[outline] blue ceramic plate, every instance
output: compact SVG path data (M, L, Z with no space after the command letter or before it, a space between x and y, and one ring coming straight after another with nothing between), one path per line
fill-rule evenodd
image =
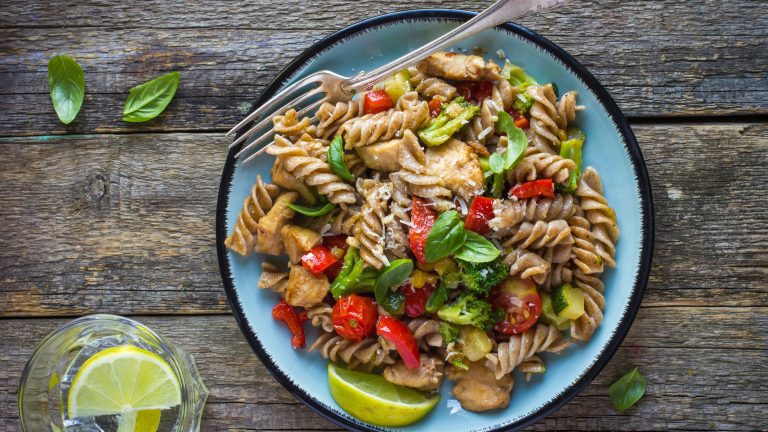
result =
M608 93L584 67L559 47L529 30L510 23L479 34L462 42L454 48L470 51L476 47L482 48L488 57L498 60L495 53L501 48L514 63L521 65L540 82L555 82L561 91L576 90L586 110L578 114L576 125L587 133L584 162L596 168L602 177L607 198L616 211L621 232L616 259L618 267L604 274L607 302L603 324L588 343L572 347L559 355L545 356L548 371L527 383L518 377L507 409L477 414L461 410L457 401L450 394L451 382L444 383L439 405L423 420L402 430L485 431L524 427L554 412L589 384L611 357L629 329L640 304L650 269L653 238L652 202L648 177L640 151L628 123ZM219 192L216 229L219 261L223 282L238 324L254 351L279 382L308 406L337 424L350 429L384 429L363 423L344 412L333 400L327 386L326 360L318 354L291 349L286 328L271 318L271 307L278 301L274 292L256 289L262 258L258 255L242 257L226 250L223 242L236 221L238 213L258 174L268 180L273 159L266 156L244 167L235 162L230 151L223 173ZM351 77L361 70L371 70L444 33L473 16L466 11L427 10L391 14L363 21L325 38L304 52L281 72L257 100L256 105L269 98L283 85L315 71L326 69Z

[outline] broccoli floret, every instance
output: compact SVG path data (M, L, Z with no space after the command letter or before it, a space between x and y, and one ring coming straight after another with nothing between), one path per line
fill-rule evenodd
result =
M442 112L424 128L418 131L418 136L425 145L430 146L437 146L444 143L466 123L479 112L479 106L474 105L465 101L463 97L457 97L447 104L443 104Z
M539 85L532 77L528 75L522 67L515 65L508 61L506 61L501 73L502 77L508 80L512 85L525 88L531 85Z
M513 108L519 112L524 113L528 112L531 108L534 102L534 100L531 96L526 93L520 93L513 103Z
M443 338L446 345L453 342L457 341L459 336L460 331L458 327L452 324L445 322L440 322L439 331Z
M491 289L507 277L509 273L509 269L505 266L500 257L492 261L484 263L474 263L461 260L458 260L462 271L462 280L465 286L470 290L482 296L487 296Z
M457 297L455 301L449 305L445 305L438 310L438 317L445 321L455 324L464 325L472 325L485 330L489 330L499 321L499 316L491 304L486 301L478 299L474 294L469 293L465 293Z

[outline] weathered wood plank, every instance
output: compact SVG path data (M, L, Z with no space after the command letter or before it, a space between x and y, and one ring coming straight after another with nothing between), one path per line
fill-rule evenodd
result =
M623 346L591 386L558 413L536 425L534 430L634 430L707 429L730 430L761 429L765 428L763 386L768 373L767 364L766 308L714 308L667 307L643 309ZM299 404L269 374L250 350L230 315L192 317L143 317L137 318L164 335L194 356L204 380L211 391L204 415L203 430L241 429L246 430L315 430L337 429L332 425ZM21 370L36 343L66 319L3 320L0 335L0 430L14 430L18 427L15 402ZM608 397L608 385L633 366L639 366L650 383L645 398L624 416L612 411ZM682 316L694 317L701 330L685 335L687 328L675 326ZM721 332L709 338L706 332L716 328ZM214 344L205 343L211 339L223 342Z
M325 35L365 16L437 3L389 4L367 0L363 2L335 2L329 7L314 4L279 6L258 2L242 5L208 3L177 7L182 19L168 19L167 7L156 4L141 9L123 5L108 9L85 1L64 12L45 3L16 2L0 13L0 69L0 109L4 114L0 135L170 130L174 131L222 129L236 122L266 83L299 52ZM603 2L591 1L524 18L521 22L545 35L578 57L608 88L623 110L631 116L695 115L768 113L768 48L760 42L768 30L768 14L759 1L717 2L623 2L615 0ZM74 56L85 66L88 98L79 117L69 128L58 123L49 101L45 71L48 57L63 52ZM123 124L119 115L128 87L169 70L181 70L183 79L176 100L163 119L140 125ZM477 10L481 5L456 0L441 6ZM305 11L323 9L316 15ZM62 28L62 13L67 17Z
M4 287L0 294L0 316L76 315L98 311L131 314L228 312L216 261L214 233L215 205L226 140L217 134L133 134L123 135L0 139L0 218L6 227L0 233L0 273ZM680 125L639 126L635 129L645 154L653 185L657 226L654 265L644 304L648 306L680 305L703 306L768 306L764 284L768 265L768 196L763 178L768 161L768 124Z

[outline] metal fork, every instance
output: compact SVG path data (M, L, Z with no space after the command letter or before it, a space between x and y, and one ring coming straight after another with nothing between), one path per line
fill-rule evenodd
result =
M500 0L481 13L455 29L411 52L368 73L363 72L352 78L343 76L327 70L320 71L301 79L282 90L251 113L228 132L225 136L231 136L253 122L260 119L257 123L234 140L230 146L232 148L242 143L270 124L273 116L283 114L291 108L299 108L298 114L299 118L319 107L324 102L342 102L351 100L355 93L369 90L396 72L442 49L476 33L520 17L528 13L561 3L566 0ZM236 153L235 158L239 158L248 152L261 146L274 136L273 130L270 129L256 139L249 143ZM241 163L246 164L266 151L267 145L260 148ZM308 104L317 95L324 95L320 99Z

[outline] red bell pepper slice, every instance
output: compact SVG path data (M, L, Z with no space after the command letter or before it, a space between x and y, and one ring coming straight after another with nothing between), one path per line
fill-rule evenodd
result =
M306 341L304 331L301 325L301 320L293 307L287 304L285 300L282 300L274 306L272 310L272 315L274 319L281 321L287 326L292 335L291 344L294 349L303 348L306 346Z
M378 90L376 91L371 91L366 93L364 98L363 109L365 114L373 114L389 110L395 105L388 93L384 90Z
M410 317L414 318L423 314L426 310L426 304L429 298L436 288L430 284L426 284L420 288L414 288L411 284L407 284L401 288L402 292L405 296L405 314Z
M519 111L511 107L509 113L513 118L515 126L522 129L525 129L529 127L529 120Z
M471 202L465 222L465 229L470 230L482 235L486 234L489 230L489 221L494 218L493 206L494 202L493 198L479 196L475 196Z
M381 316L377 326L377 335L384 337L387 341L391 342L396 348L406 367L413 369L419 367L419 350L417 342L411 331L407 325L390 316Z
M442 110L442 99L437 97L434 97L430 100L429 105L429 109L431 117L434 118L438 116Z
M539 196L554 197L554 185L552 179L541 179L516 185L510 190L510 194L520 199L525 199Z
M428 201L419 197L413 197L412 201L411 218L411 222L412 226L409 231L409 240L411 249L414 255L420 263L425 264L427 263L424 252L427 237L436 219L436 214L428 205Z
M327 246L319 245L309 251L302 256L301 261L303 267L314 274L319 275L332 266L340 261Z
M465 100L479 105L482 101L491 96L493 85L492 81L461 81L456 84L457 91Z

